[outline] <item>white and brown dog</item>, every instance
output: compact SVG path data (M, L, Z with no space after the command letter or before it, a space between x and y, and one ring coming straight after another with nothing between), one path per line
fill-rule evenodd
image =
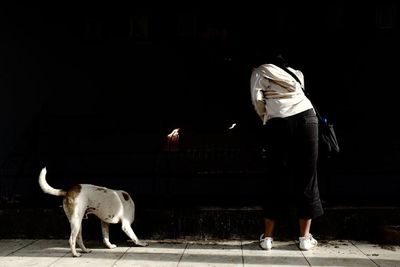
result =
M83 244L81 227L83 218L89 214L95 214L101 221L101 225L104 244L111 249L117 246L109 242L109 223L122 223L122 229L135 244L141 246L147 246L147 243L139 240L130 226L134 220L135 212L135 206L133 201L127 192L107 188L89 184L79 184L74 186L67 191L53 188L47 183L46 178L47 169L43 168L40 173L39 178L39 184L44 193L64 197L63 206L65 213L70 223L71 231L69 242L72 253L75 258L81 256L76 250L76 242L83 252L87 253L91 252Z

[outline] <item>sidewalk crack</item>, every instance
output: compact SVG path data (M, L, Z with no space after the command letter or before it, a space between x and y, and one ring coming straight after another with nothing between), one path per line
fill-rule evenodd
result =
M380 267L380 265L376 263L373 259L362 251L352 240L349 240L350 243L358 250L370 260L377 266Z
M111 267L115 266L120 259L125 255L130 248L129 246L122 254L121 252L121 254L115 261L111 266Z
M184 249L181 255L177 264L177 267L178 267L185 253L188 246L188 245L187 241Z
M244 259L243 244L243 240L240 240L241 250L242 265L244 267Z
M10 256L19 251L33 244L39 240L37 239L38 240L34 240L31 242L22 247L18 248L17 250L13 251L6 255L5 256L5 257Z

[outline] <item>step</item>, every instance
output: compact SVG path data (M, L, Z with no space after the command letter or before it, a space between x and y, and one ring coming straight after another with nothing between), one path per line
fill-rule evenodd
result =
M263 228L262 210L259 206L241 207L229 207L207 206L190 207L176 206L178 207L162 208L152 207L136 210L136 221L131 225L139 237L149 239L176 239L180 238L201 240L224 239L257 239ZM398 225L400 221L400 207L347 207L337 206L325 208L325 214L313 221L312 232L315 236L321 239L344 239L367 240L378 242L394 242L393 233L400 231ZM61 207L53 208L14 208L0 209L0 238L69 238L69 225ZM293 212L288 212L287 216L277 223L275 235L281 239L291 239L297 236L297 220ZM101 230L99 220L93 215L89 215L89 218L83 221L83 234L85 239L101 239ZM110 225L110 234L114 240L125 240L126 236L122 232L119 225Z

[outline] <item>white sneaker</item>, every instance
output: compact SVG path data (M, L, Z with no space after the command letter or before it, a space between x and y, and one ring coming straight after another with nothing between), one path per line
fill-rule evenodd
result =
M299 248L302 250L306 250L306 251L311 249L316 246L317 246L318 243L316 239L313 238L311 234L309 234L308 237L299 237Z
M265 250L271 250L273 241L273 238L271 237L264 237L264 234L261 234L259 242L260 247Z

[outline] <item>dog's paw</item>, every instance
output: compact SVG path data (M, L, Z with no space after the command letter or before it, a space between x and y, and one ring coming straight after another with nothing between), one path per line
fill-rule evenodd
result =
M117 245L113 244L112 244L107 240L105 241L104 242L105 246L110 249L113 249L117 247Z
M81 257L81 253L76 252L75 254L74 252L72 256L75 257Z
M136 244L143 247L145 247L149 245L148 243L143 241L140 241Z
M84 253L90 253L93 251L90 249L86 249L81 251Z

